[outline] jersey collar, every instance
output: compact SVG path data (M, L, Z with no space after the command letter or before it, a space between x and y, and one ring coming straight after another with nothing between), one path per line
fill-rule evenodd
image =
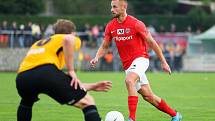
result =
M121 24L125 23L125 22L128 18L129 15L127 15L124 21L120 23L118 20L119 19L116 19L119 24Z

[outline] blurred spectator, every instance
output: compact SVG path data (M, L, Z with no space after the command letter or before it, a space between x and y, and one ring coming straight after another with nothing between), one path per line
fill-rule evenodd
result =
M98 25L94 25L91 30L92 36L92 41L89 43L91 43L91 47L95 47L94 48L98 45L95 44L97 44L97 40L100 32Z
M92 33L91 32L91 27L89 23L85 23L84 28L80 31L84 32L84 33L81 38L83 41L87 41L87 42L91 40Z
M165 27L162 25L160 25L159 28L159 33L165 33L166 31Z
M51 24L49 24L45 30L44 34L46 38L54 34L53 25Z
M40 38L38 40L44 37L45 29L46 29L45 25L41 24L38 24L38 25L40 28L40 33L41 31Z
M40 27L38 24L33 24L32 27L32 31L33 41L35 41L40 40L42 37L42 35ZM33 43L34 43L35 42L33 42Z
M150 57L149 60L150 58L149 64L150 62L149 67L149 71L153 71L152 72L156 71L155 62L157 58L155 52L151 50L149 52ZM159 61L159 60L158 59L158 61Z
M91 58L90 54L86 53L84 56L85 61L89 62L91 59Z
M148 31L152 34L155 34L156 32L156 28L155 30L154 26L150 25L147 27Z
M82 51L81 50L78 52L78 56L77 67L77 71L80 71L81 69L82 63L84 59L84 55Z
M196 31L197 36L198 34L202 34L200 33L202 32L200 27L198 27Z
M103 71L112 71L113 69L113 55L111 51L110 50L103 56L105 57L102 57L100 65L100 70Z
M12 26L10 30L11 30L10 41L10 48L14 48L16 45L18 36L17 35L17 31L18 29L16 21L15 20L12 24Z
M168 41L165 46L164 48L164 52L163 52L168 64L169 64L172 70L174 70L174 57L175 45L173 41Z
M93 38L97 39L96 38L98 37L100 30L99 32L99 28L98 25L94 25L92 28L92 30L91 30Z
M189 34L193 33L192 32L192 27L189 25L188 25L185 32Z
M25 39L25 45L26 47L30 47L33 43L32 29L32 23L33 22L29 21L27 26L25 28L25 34L26 32Z
M25 26L22 24L21 23L19 30L18 28L19 32L20 33L17 33L19 45L22 49L23 48L25 47L24 42L25 40L24 35L25 37L24 32Z
M6 20L4 20L1 27L1 30L9 30L8 23Z
M5 19L2 24L2 26L0 26L0 41L1 45L0 43L1 47L7 47L8 42L9 38L8 32L9 30L8 23Z
M99 44L100 46L103 40L104 34L104 28L101 24L99 27L99 34L97 40L97 47L99 47Z
M175 33L176 31L176 26L173 22L170 26L170 31L171 33Z
M174 70L178 72L181 72L183 66L182 61L183 57L185 53L185 46L182 42L178 41L176 45L174 56Z
M116 45L116 44L113 40L111 43L111 48L113 55L113 71L117 72L123 70L122 68L122 64L120 60L119 62L120 59Z
M113 55L111 51L108 51L107 55L106 53L104 57L107 63L112 63L113 59Z

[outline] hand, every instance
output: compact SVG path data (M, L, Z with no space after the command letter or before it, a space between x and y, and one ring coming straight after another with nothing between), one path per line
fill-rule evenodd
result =
M91 67L94 68L96 67L96 63L98 63L98 58L95 57L95 58L90 61Z
M164 71L169 73L170 74L171 74L171 70L167 62L162 62L161 65L161 67Z
M81 89L84 89L80 81L77 77L75 72L73 71L69 71L68 73L72 78L70 85L73 86L74 86L75 89L79 88L78 87L79 85Z
M97 91L101 91L105 92L109 91L112 87L112 82L110 81L101 81L99 82L98 82L94 85L92 90Z

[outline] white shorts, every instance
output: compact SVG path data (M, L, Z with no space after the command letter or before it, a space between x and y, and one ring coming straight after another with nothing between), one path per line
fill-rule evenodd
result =
M136 90L138 91L141 87L141 85L147 84L149 83L145 73L149 66L149 59L142 57L137 58L135 59L127 70L125 70L126 76L129 72L133 72L135 73L139 76L140 80L137 81L136 86Z

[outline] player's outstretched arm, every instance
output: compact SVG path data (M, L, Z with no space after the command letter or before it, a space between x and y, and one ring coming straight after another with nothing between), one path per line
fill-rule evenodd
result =
M90 61L91 67L93 67L93 69L96 65L96 64L99 60L104 54L105 53L108 51L109 46L110 42L105 40L104 39L96 54L95 58Z
M78 79L74 70L74 46L75 36L72 34L67 34L69 35L65 35L65 37L64 37L62 42L63 46L63 49L65 57L66 68L68 69L68 75L72 77L71 84L71 86L74 86L76 90L78 88L78 84L82 89L82 86L80 80Z
M88 91L98 91L105 92L109 91L112 87L112 82L110 81L98 81L100 82L92 83L84 83L82 84L84 88Z
M143 40L145 40L149 46L156 54L159 58L161 62L161 66L164 71L169 73L170 75L171 71L171 70L163 54L161 49L160 48L157 43L151 35L150 33L145 26L145 24L143 22L139 21L135 24L136 31L139 33Z

